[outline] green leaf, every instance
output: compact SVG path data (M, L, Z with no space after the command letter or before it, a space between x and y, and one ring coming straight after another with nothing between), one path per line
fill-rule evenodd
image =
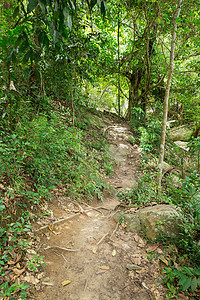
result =
M190 277L188 277L186 282L184 284L182 288L183 291L187 290L191 285L191 282L192 278Z
M3 211L5 209L5 205L1 204L0 207L0 211Z
M194 277L191 282L191 290L193 293L196 289L198 284L197 279L198 278Z
M180 279L178 283L180 285L184 285L188 278L188 277L183 275Z
M28 12L30 12L34 10L38 3L38 0L29 0L29 2L27 8Z

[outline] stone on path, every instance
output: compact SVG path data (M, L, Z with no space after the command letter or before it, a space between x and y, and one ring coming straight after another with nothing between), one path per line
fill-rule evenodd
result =
M180 223L179 216L179 214L173 205L161 204L160 205L150 206L140 209L136 213L132 214L127 214L123 212L117 212L114 216L114 220L117 222L123 222L123 221L127 223L126 230L130 232L138 232L142 230L146 235L148 239L149 238L153 240L159 236L160 231L168 235L169 236L173 236L177 234L180 230L178 223Z

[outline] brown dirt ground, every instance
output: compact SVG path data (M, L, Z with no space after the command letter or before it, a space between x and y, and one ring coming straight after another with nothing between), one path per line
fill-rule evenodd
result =
M104 194L104 202L94 202L91 207L83 203L77 204L62 196L57 199L52 205L54 217L58 219L67 217L76 213L76 216L71 219L58 223L54 226L53 231L45 230L38 231L40 242L40 254L45 256L46 267L44 267L44 272L43 277L37 286L37 290L30 295L29 299L50 300L129 300L127 299L144 300L152 299L159 300L166 299L166 295L167 291L160 280L162 264L159 260L155 258L151 260L147 259L147 249L153 245L148 245L146 240L137 234L125 232L124 228L121 224L118 228L112 218L115 209L119 203L115 195ZM131 188L137 180L137 173L139 158L139 150L137 146L129 143L130 130L128 125L119 125L108 126L107 131L111 142L110 152L113 158L116 162L115 171L111 178L107 178L108 182L113 186L116 192L120 190ZM136 264L139 270L127 270L127 264ZM158 244L156 250L163 252ZM177 299L187 299L184 295ZM64 250L58 247L68 248L68 250Z

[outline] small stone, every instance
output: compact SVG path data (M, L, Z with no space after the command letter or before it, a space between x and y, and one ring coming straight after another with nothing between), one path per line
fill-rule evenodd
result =
M126 268L130 271L135 270L140 270L143 268L139 266L134 264L127 264Z

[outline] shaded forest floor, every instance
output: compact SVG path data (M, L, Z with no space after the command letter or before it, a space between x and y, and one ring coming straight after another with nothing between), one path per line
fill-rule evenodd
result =
M104 202L95 201L89 205L83 202L77 203L64 196L62 192L62 186L57 192L57 196L51 205L53 211L52 220L59 220L53 227L49 225L43 229L37 227L40 241L40 254L45 256L44 260L46 264L40 277L40 282L30 295L30 299L90 300L125 299L166 299L167 290L164 286L161 279L161 271L163 263L157 257L149 257L148 252L156 250L162 254L162 248L159 244L155 245L148 244L146 240L137 234L125 232L123 222L119 226L114 222L112 217L119 205L116 193L121 190L130 189L136 181L138 176L139 150L137 146L129 142L131 134L130 129L126 124L117 124L113 122L105 129L109 137L110 147L110 153L115 162L114 172L111 177L106 178L107 182L112 186L112 193L104 193ZM177 299L188 299L183 294Z

